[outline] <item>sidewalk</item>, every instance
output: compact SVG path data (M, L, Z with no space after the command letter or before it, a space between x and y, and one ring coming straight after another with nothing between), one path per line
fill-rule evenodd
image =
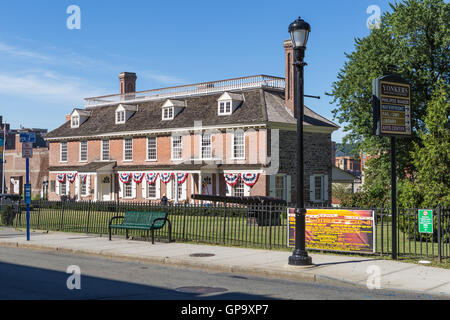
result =
M96 255L106 257L161 264L173 267L184 267L205 270L203 271L243 274L282 279L316 281L335 280L366 287L370 276L373 280L374 273L367 270L379 270L381 274L380 281L380 288L384 290L405 290L425 294L450 296L450 270L386 260L381 260L370 257L354 257L325 254L308 253L312 258L314 266L300 267L289 266L287 262L291 252L191 244L156 242L154 246L149 242L130 240L126 240L122 237L114 237L110 242L107 236L100 237L95 235L51 232L47 233L31 232L31 241L27 242L25 234L12 229L0 228L0 246L53 250L67 253ZM191 254L213 254L213 256L199 257L192 257Z

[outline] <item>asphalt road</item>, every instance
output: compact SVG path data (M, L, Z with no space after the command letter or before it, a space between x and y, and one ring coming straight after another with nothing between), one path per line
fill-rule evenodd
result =
M279 280L219 273L210 273L194 270L108 259L99 257L62 254L62 253L13 248L0 248L0 299L44 299L68 300L77 299L100 299L139 300L143 299L158 300L196 300L200 299L229 300L263 300L267 299L298 300L337 300L369 300L416 299L420 300L433 299L442 299L442 297L395 291L371 290L337 282L306 282ZM76 266L80 272L78 280L73 272L67 273L69 266ZM76 289L69 290L67 283ZM80 289L75 288L78 284Z

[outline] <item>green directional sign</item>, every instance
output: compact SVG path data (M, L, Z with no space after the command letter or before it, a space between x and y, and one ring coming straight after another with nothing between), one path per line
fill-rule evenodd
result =
M422 233L433 233L433 211L429 209L420 209L419 212L419 232Z

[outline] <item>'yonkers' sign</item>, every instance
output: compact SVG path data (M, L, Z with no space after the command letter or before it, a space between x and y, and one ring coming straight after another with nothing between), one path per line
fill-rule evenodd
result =
M374 135L411 135L411 93L409 83L397 75L386 75L373 80L373 103Z

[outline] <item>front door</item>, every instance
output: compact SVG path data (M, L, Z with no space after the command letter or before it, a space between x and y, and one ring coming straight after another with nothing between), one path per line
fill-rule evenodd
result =
M213 195L212 188L212 174L206 174L202 175L202 191L201 193L205 195Z
M100 180L99 187L100 185L99 192L100 190L100 195L99 199L101 199L101 201L111 201L111 189L112 191L111 184L112 184L111 177L110 175L102 175L101 177L100 175Z

